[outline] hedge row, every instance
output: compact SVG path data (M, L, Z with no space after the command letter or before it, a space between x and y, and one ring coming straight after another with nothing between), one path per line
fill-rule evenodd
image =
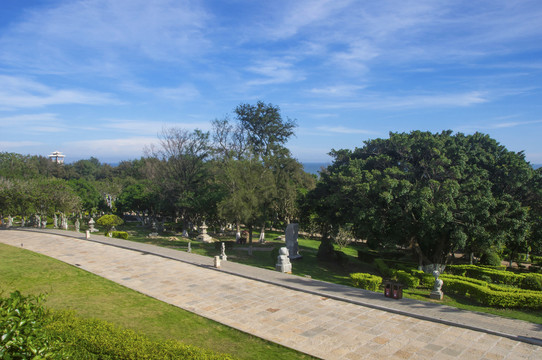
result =
M69 358L78 359L176 359L203 360L234 359L230 355L220 354L174 341L154 341L132 330L121 328L105 321L94 319L85 319L75 316L73 312L59 312L52 315L52 319L46 328L53 336L61 338L65 345L64 350L69 354Z
M49 312L43 306L43 296L23 296L16 290L7 298L0 298L0 359L136 359L173 359L206 360L233 359L230 355L218 353L173 341L153 341L131 330L124 329L101 320L90 320L77 317L73 312Z
M464 276L482 280L486 280L488 276L492 282L496 283L509 285L520 286L524 276L523 274L516 274L512 272L508 271L496 270L490 268L475 266L477 265L447 265L447 271L454 275Z
M473 265L449 265L446 269L454 275L464 276L476 279L499 284L511 285L530 290L542 290L542 274L533 273L527 274L518 274L508 271L497 270L485 267L481 267Z
M366 273L353 273L349 275L352 280L353 286L356 287L372 291L378 291L380 286L382 282L382 277Z
M443 281L443 291L463 295L471 298L486 306L506 308L519 308L542 309L542 293L537 291L521 290L521 289L505 287L492 284L479 280L467 278L460 276L443 274L439 276Z
M115 238L117 238L127 240L129 236L127 232L121 231L113 231L112 233L112 237Z
M390 269L383 259L379 258L375 259L374 258L374 263L377 269L384 277L389 278L393 277L394 273L392 269Z
M433 288L435 281L435 279L433 275L426 273L422 270L412 269L411 271L412 275L416 276L420 281L420 284L425 288Z
M402 270L398 270L397 272L396 270L396 277L398 282L402 284L407 288L416 288L418 287L420 283L420 279L417 277L406 272Z

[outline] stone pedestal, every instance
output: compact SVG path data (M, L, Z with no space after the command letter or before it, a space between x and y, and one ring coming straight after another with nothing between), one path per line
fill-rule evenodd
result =
M220 268L221 264L221 261L219 256L215 256L214 259L214 267L219 268Z
M281 247L279 251L279 255L277 259L276 267L276 271L278 271L284 273L291 273L292 271L292 265L289 258L289 253L288 248L284 247Z

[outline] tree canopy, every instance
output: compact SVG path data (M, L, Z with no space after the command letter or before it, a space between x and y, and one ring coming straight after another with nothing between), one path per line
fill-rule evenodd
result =
M329 227L350 224L355 235L366 240L370 246L398 246L411 248L418 256L420 263L445 263L447 255L459 249L470 249L474 251L505 244L518 250L525 246L529 228L529 192L528 183L535 173L520 153L510 152L488 136L482 134L466 135L460 134L452 135L451 131L434 134L426 132L415 131L411 133L390 133L389 139L378 139L366 141L363 147L352 150L332 150L334 161L321 175L321 180L309 196L320 223Z

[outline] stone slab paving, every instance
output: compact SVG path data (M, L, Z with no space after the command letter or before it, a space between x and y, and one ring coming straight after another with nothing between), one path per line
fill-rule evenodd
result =
M302 282L292 282L296 286L313 284L309 291L294 291L286 286L274 284L277 272L262 270L269 275L261 275L261 269L248 268L228 262L219 270L211 267L212 259L174 250L121 241L93 235L91 241L53 233L8 230L0 232L0 242L34 251L63 261L163 301L246 332L324 359L458 359L542 359L542 347L498 335L499 331L492 333L448 325L438 321L428 321L415 316L408 316L398 311L385 311L375 306L367 306L344 299L337 289L332 287L332 296L316 291L322 284L306 278ZM279 274L278 279L296 280L294 276ZM262 281L248 278L262 276ZM233 273L242 271L246 273L239 276Z

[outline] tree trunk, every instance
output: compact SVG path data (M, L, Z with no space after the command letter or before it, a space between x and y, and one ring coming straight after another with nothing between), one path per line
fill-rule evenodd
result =
M418 257L419 268L420 270L423 266L425 261L427 265L432 263L423 253L415 237L411 237L410 241L410 245Z
M265 243L265 223L264 223L261 228L259 239L259 243Z
M472 265L473 265L474 259L474 253L471 251L469 255L469 264Z
M249 230L249 246L248 255L251 256L252 256L252 252L253 236L253 226L251 225L250 224L248 228Z

